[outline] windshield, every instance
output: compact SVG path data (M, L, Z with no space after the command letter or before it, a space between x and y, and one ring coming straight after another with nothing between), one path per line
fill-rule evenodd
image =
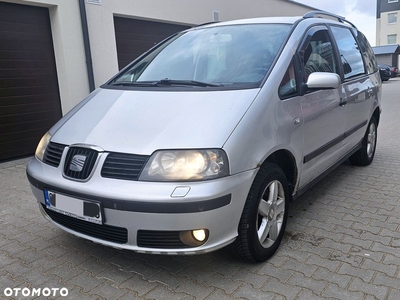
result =
M205 87L210 86L230 86L248 84L260 84L270 67L290 29L292 25L282 24L245 24L213 27L193 30L179 34L144 57L122 73L111 83L115 85L142 85L146 83L150 86L169 85L189 85Z

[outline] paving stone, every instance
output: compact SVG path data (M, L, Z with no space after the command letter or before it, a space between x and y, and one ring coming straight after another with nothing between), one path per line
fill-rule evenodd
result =
M352 245L347 244L343 244L339 242L336 242L332 240L327 238L328 239L324 239L321 244L320 247L328 248L329 249L333 252L340 252L344 254L347 253L349 253L352 247Z
M55 268L51 269L51 270L46 272L46 274L50 275L54 275L58 277L61 282L66 282L71 279L83 273L84 272L82 269L78 269L74 268L66 263L61 264Z
M322 294L324 296L330 299L337 299L356 300L363 299L365 295L361 292L351 292L345 289L334 284L329 284Z
M150 281L159 283L166 286L171 290L175 290L180 285L185 283L188 279L185 278L175 274L172 274L170 271L161 269L160 271L148 279Z
M68 284L73 284L80 287L84 293L86 293L90 292L95 288L101 284L105 282L105 280L103 279L99 279L91 276L88 272L85 271L80 274L65 282Z
M368 232L363 233L361 237L364 240L366 240L374 242L379 242L383 244L384 245L389 246L390 243L392 239L391 237L385 236L385 232L382 231L379 235Z
M397 257L400 257L400 253L399 249L392 247L384 245L378 242L375 242L371 250L373 251L377 251L390 254Z
M299 261L296 259L289 258L282 267L283 269L288 270L292 270L297 272L301 272L305 274L306 276L311 277L314 272L316 271L317 267L317 266L312 265L308 265L306 262L306 260L302 261ZM311 256L308 253L307 258Z
M316 294L312 291L307 289L303 289L299 294L296 299L297 300L319 300L321 299L321 295L318 295ZM288 300L286 297L285 300Z
M211 295L215 290L215 288L211 287L207 287L203 285L201 285L197 283L193 280L187 280L176 289L175 291L184 293L194 297L196 299L201 300L199 299L204 299Z
M34 288L40 285L42 285L50 280L50 277L46 274L37 269L32 268L28 272L21 275L20 274L19 280L23 280L26 283L30 285L30 287Z
M11 275L15 278L17 278L31 270L28 265L19 260L16 260L16 261L6 266L6 269L8 273L13 274Z
M236 264L236 261L239 259L236 257L232 257L228 256L230 257L224 257L223 259L219 258L214 260L212 264L205 266L203 269L207 271L212 271L220 274L226 277L230 277L236 274L240 269L240 265Z
M340 288L345 289L348 285L352 277L348 275L341 275L323 268L320 268L314 273L313 278L317 280L322 280L335 284Z
M386 300L398 300L399 298L399 290L397 289L391 289L389 292L388 296L387 296Z
M262 287L262 291L264 291L268 293L273 293L277 295L281 295L287 299L295 299L297 295L301 292L302 288L301 287L284 284L280 283L277 279L272 278Z
M98 295L106 299L118 299L129 293L129 290L120 289L116 288L108 281L106 281L101 284L90 291L91 296L92 295Z
M41 257L34 261L33 261L27 265L31 268L37 268L41 270L42 272L46 272L54 268L59 266L61 263L50 256L43 256L45 257Z
M389 276L385 273L378 272L373 282L378 286L383 286L390 287L394 289L398 289L400 293L400 279L394 278L394 276Z
M143 277L141 278L147 279L153 276L157 273L161 271L160 269L146 263L140 260L137 260L136 262L129 266L123 269L124 271L134 273L139 275Z
M128 289L135 292L138 296L142 296L146 294L150 291L154 289L161 284L156 282L151 282L147 280L145 280L140 276L136 274L132 274L134 275L127 280L119 285L119 288L124 289Z
M342 240L341 239L341 243L348 244L350 244L354 246L358 246L364 249L370 249L373 243L372 241L360 239L354 239L353 237L349 236L344 236Z
M203 283L207 286L218 288L224 291L226 294L231 295L242 283L239 281L228 279L218 274L214 274L214 275L210 277L210 279Z
M393 277L395 274L397 270L397 266L389 265L381 263L376 263L376 262L369 259L365 259L361 266L362 269L373 270L378 271L384 273L388 276Z
M164 286L158 286L143 297L145 299L157 300L160 299L167 300L194 299L194 298L184 293L178 293L170 290Z
M261 291L263 290L253 288L252 286L247 284L243 284L243 285L239 287L237 291L236 290L233 296L236 298L252 300L255 299L264 300L274 299L276 296L276 294L271 292L265 291Z
M178 275L193 279L198 283L202 283L206 281L212 276L213 276L214 272L210 271L207 271L200 269L196 266L187 266L178 272Z
M290 279L288 282L289 285L293 285L299 287L301 287L312 290L313 292L317 294L321 294L325 287L327 286L328 282L323 280L316 280L312 278L310 278L306 276L302 273L296 272Z
M269 278L269 276L264 276L252 273L247 270L243 269L235 275L231 277L235 280L236 280L240 281L244 283L252 285L255 288L261 288L264 284Z
M216 290L205 299L210 300L223 300L232 299L232 298L223 291L219 289L214 289ZM237 299L236 296L234 299Z
M1 282L0 291L3 294L5 288L12 288L17 287L24 283L24 280L21 279L21 277L14 278L10 275L12 274L6 273L8 274L0 275L0 284Z
M380 231L382 231L382 227L376 226L371 226L363 224L357 222L353 222L353 224L351 228L355 230L359 230L361 234L365 232L368 232L372 234L379 234Z
M353 225L353 222L351 221L346 221L332 217L328 217L327 221L325 222L331 224L336 225L335 228L339 228L342 227L348 229Z
M307 265L308 264L312 265L316 270L318 266L330 270L331 272L335 272L339 267L341 264L341 262L334 260L330 260L325 258L321 258L320 256L312 254L310 254L310 256L307 261Z
M281 283L284 283L288 281L290 277L294 274L295 271L291 270L289 270L279 269L274 267L270 264L266 263L263 268L258 271L258 274L262 275L266 275L268 276L267 279L269 279L271 277L278 279Z
M93 295L86 293L84 293L80 287L76 287L76 286L73 288L69 288L68 291L68 296L66 297L60 297L57 299L70 299L89 300L98 300L107 299L98 295ZM131 300L138 299L133 297L129 299L133 299Z
M190 265L190 263L186 261L182 261L177 259L174 259L168 256L166 256L159 260L158 260L155 266L160 267L161 267L168 270L173 273L177 273L178 272L184 268Z
M354 292L362 292L362 293L371 295L377 298L378 299L385 299L388 293L389 288L385 286L382 286L372 285L361 280L357 278L354 278L349 287L348 290Z
M130 272L126 272L117 268L118 267L114 266L113 267L106 269L102 272L95 276L100 279L105 279L112 282L112 284L118 286L123 282L124 282L133 276L134 275Z

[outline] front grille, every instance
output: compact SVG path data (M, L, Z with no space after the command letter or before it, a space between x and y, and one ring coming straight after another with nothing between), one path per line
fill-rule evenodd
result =
M58 167L60 163L61 158L65 145L50 142L47 147L43 158L43 162L54 167Z
M179 231L158 231L142 230L138 230L137 237L137 244L139 247L158 248L166 249L181 248L187 248L190 246L183 244L179 237Z
M67 228L80 233L96 238L103 240L120 244L126 244L128 239L128 232L126 228L117 227L108 225L102 225L96 224L78 219L47 209L45 205L41 204L47 215L55 222Z
M64 174L68 177L80 180L84 180L88 178L91 173L96 161L98 154L98 152L92 149L76 147L69 148L66 158L64 168Z
M147 161L149 157L142 155L127 154L121 153L110 153L107 157L104 163L101 173L102 177L117 179L130 180L138 180L139 175Z

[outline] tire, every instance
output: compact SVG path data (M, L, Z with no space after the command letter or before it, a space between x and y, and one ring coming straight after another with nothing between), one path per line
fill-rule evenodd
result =
M376 119L372 116L365 135L362 141L362 147L349 158L350 162L354 165L362 166L366 166L370 164L373 160L375 154L377 139L377 124Z
M272 256L278 248L282 240L286 225L289 211L289 204L291 197L287 180L285 175L279 166L269 163L265 163L260 169L251 187L244 207L238 229L238 237L232 245L233 251L236 255L243 259L254 262L261 262L266 260Z

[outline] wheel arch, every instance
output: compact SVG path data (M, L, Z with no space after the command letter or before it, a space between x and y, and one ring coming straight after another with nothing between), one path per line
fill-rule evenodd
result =
M298 171L296 161L294 156L289 150L281 149L276 151L267 157L263 163L263 164L268 163L272 163L277 165L281 168L285 175L288 183L292 194L298 178Z
M372 115L375 119L377 121L377 125L379 125L380 117L380 108L378 107L376 107Z

